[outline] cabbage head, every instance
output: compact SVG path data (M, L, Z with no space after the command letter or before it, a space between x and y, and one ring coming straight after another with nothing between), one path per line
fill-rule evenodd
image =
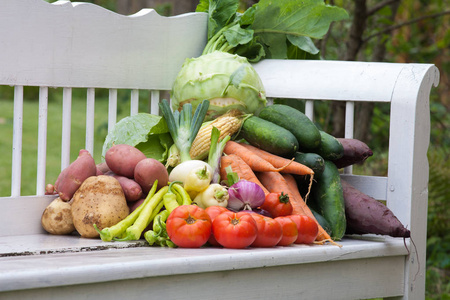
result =
M178 110L186 103L191 103L194 109L204 100L209 100L210 104L206 119L212 119L227 112L231 109L237 109L247 114L258 114L261 109L266 106L266 101L265 91L261 79L252 66L245 57L220 51L215 51L196 58L186 59L181 69L176 78L171 92L172 106L173 110Z

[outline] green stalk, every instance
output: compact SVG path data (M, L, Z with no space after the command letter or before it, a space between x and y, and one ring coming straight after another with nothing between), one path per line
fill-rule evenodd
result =
M219 143L220 130L213 126L211 134L211 143L210 150L208 156L208 163L213 170L213 174L212 178L211 183L220 183L220 159L226 144L231 138L229 135L225 136Z
M204 120L209 107L209 100L203 100L197 107L193 116L192 113L192 104L187 103L182 106L181 112L177 111L172 113L168 101L164 98L159 106L167 124L171 136L180 153L180 162L191 160L189 153L191 146Z
M234 23L220 29L207 43L202 53L202 55L210 53L215 51L218 50L218 46L219 42L223 41L225 38L222 33L226 30L232 25L234 25Z
M114 237L114 240L119 241L139 240L142 233L148 225L152 220L155 215L154 212L159 212L156 207L163 207L159 205L162 203L164 194L168 191L168 186L165 186L158 191L149 201L147 205L145 206L132 226L128 227L126 231L126 237L119 239Z

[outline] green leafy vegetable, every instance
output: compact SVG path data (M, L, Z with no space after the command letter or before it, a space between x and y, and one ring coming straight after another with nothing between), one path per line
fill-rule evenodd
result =
M115 144L127 144L135 147L142 151L147 157L154 158L163 163L167 158L169 149L173 143L165 120L160 116L144 113L139 113L125 118L124 118L117 122L107 136L103 145L102 155L103 159L107 150Z
M348 18L347 12L341 8L324 4L324 0L261 0L243 13L239 12L239 0L200 0L196 12L208 12L208 41L200 57L186 60L181 69L172 88L172 106L175 111L187 103L191 103L194 108L205 98L211 102L207 115L207 119L212 119L232 109L236 109L248 114L257 114L266 104L265 90L258 75L249 62L257 62L264 58L283 59L319 59L319 52L312 39L320 39L328 32L331 22Z
M349 17L347 12L341 8L324 4L324 0L305 0L301 1L293 0L262 0L248 9L242 14L237 11L239 0L201 0L196 10L209 13L208 30L208 43L205 48L203 54L210 53L217 50L238 54L247 57L249 61L256 62L265 57L282 59L299 57L298 53L291 57L292 50L287 49L291 45L307 53L314 55L319 52L312 39L320 39L328 32L331 22L343 20Z

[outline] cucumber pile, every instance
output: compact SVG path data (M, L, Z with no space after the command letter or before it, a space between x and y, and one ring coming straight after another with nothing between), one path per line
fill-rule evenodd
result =
M332 162L343 157L344 153L344 148L341 142L332 135L321 130L302 112L290 106L282 104L273 104L262 109L258 116L251 116L244 123L241 129L240 137L246 140L249 144L269 152L283 157L290 158L311 168L315 173L314 181L307 203L311 208L327 222L330 236L335 240L339 240L344 236L346 229L345 209L343 192L338 167ZM304 191L306 195L309 179L297 177L300 192Z

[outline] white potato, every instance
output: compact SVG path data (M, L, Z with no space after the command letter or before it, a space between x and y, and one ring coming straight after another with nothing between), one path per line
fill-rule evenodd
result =
M129 210L123 190L118 180L111 176L103 175L93 176L86 179L74 195L72 206L72 216L75 228L82 237L91 238L99 237L99 233L95 229L93 225L96 224L99 230L114 225L124 219L129 214Z

